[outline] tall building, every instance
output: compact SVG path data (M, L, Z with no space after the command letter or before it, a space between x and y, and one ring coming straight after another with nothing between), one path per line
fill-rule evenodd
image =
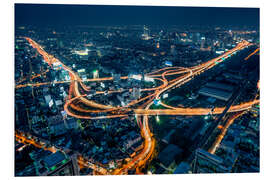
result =
M99 74L98 70L94 70L93 73L93 78L99 78Z
M204 49L205 45L205 37L201 37L201 44L200 48L203 49Z
M143 31L144 29L144 34L145 36L149 36L150 33L149 28L148 29L145 25L144 27Z
M142 39L145 40L151 39L150 38L150 32L149 27L148 29L145 25L143 28L143 30Z
M37 163L38 174L41 176L70 176L79 175L79 169L77 161L77 156L75 155L70 156L72 157L68 157L65 153L58 151L56 152L51 154L42 159L39 163Z

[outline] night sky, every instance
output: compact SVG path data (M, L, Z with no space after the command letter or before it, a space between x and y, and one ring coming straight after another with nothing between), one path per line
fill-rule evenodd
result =
M47 25L122 25L136 25L140 24L153 25L208 25L241 26L253 27L258 28L259 24L259 8L218 8L196 7L168 7L146 6L109 6L99 5L101 6L93 5L64 5L34 4L15 4L15 25L38 25L42 26Z

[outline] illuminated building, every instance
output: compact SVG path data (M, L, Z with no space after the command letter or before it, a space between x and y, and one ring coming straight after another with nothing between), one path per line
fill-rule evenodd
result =
M201 44L200 48L203 49L204 49L205 43L205 37L201 37Z
M93 78L99 78L99 74L98 70L94 70L93 73Z
M160 46L159 42L157 42L156 48L159 48Z
M168 66L172 66L172 62L170 61L165 61L165 65Z
M149 40L150 38L150 34L149 27L148 29L145 25L143 28L143 30L142 39L145 40Z
M223 54L224 52L224 50L218 50L220 49L216 50L216 54Z
M168 93L166 93L162 96L164 100L166 98L168 97Z
M51 95L47 95L44 97L45 99L46 104L50 107L52 107L52 106L54 103L53 98L52 100Z
M73 51L75 55L76 54L82 56L87 56L88 54L88 49L84 49L86 50Z
M79 73L77 74L82 75L80 74L85 73L85 69L80 69L76 71Z
M131 78L141 81L139 80L142 80L142 75L131 75Z
M144 34L145 36L149 36L149 27L148 29L145 25L144 28Z
M39 175L44 176L66 176L79 175L79 169L77 163L77 159L76 155L69 157L65 154L59 151L56 152L47 156L39 162L38 167L38 169Z
M148 82L154 82L154 79L150 77L146 76L144 76L144 80Z

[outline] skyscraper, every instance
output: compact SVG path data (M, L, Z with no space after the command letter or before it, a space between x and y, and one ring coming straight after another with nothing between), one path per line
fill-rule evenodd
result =
M149 36L149 27L148 29L145 25L143 29L144 30L144 34L145 36Z
M94 70L93 72L93 76L94 80L95 78L99 78L99 74L98 70Z
M148 28L145 26L143 26L143 30L142 39L146 40L150 39L150 32L149 28Z
M201 37L201 44L200 48L203 49L204 49L205 43L205 37Z

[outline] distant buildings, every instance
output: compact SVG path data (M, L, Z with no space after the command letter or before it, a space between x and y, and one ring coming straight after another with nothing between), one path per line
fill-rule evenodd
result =
M149 40L151 38L150 35L150 29L148 27L144 26L143 25L143 30L142 39L145 40Z
M204 49L205 47L205 40L206 42L205 37L201 37L201 42L200 49Z

